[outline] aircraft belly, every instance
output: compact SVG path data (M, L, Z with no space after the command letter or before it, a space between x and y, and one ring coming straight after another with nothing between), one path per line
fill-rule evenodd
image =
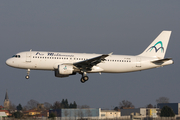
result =
M40 61L37 63L33 64L34 69L38 69L47 70L53 70L53 63L48 61Z
M110 73L118 73L129 72L136 71L135 64L136 63L112 63L110 64L105 64L107 65L103 64L105 65L102 64L102 66L100 66L101 68L105 70L102 72Z
M42 70L53 70L53 66L52 63L45 61L33 61L29 62L24 62L19 65L19 68L26 69Z

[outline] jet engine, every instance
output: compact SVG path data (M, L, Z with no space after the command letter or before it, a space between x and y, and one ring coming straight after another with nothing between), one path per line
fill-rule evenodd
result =
M68 77L69 75L73 75L77 73L73 72L73 70L74 70L72 65L58 65L58 69L56 70L55 71L55 76L58 77Z

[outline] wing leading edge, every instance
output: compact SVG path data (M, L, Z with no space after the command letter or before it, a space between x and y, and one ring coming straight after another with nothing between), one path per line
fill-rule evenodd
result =
M72 64L80 70L86 71L90 71L92 68L94 66L100 63L105 60L105 58L113 54L112 53L108 54L104 54L93 58L78 62Z

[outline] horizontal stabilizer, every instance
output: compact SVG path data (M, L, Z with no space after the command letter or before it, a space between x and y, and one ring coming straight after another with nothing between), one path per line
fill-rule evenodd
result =
M150 61L153 63L162 63L173 59L171 58L166 58L157 60Z

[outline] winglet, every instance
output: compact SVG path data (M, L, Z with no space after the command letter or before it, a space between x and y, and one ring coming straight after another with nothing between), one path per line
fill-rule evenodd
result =
M109 56L113 54L113 52L112 52L108 54Z

